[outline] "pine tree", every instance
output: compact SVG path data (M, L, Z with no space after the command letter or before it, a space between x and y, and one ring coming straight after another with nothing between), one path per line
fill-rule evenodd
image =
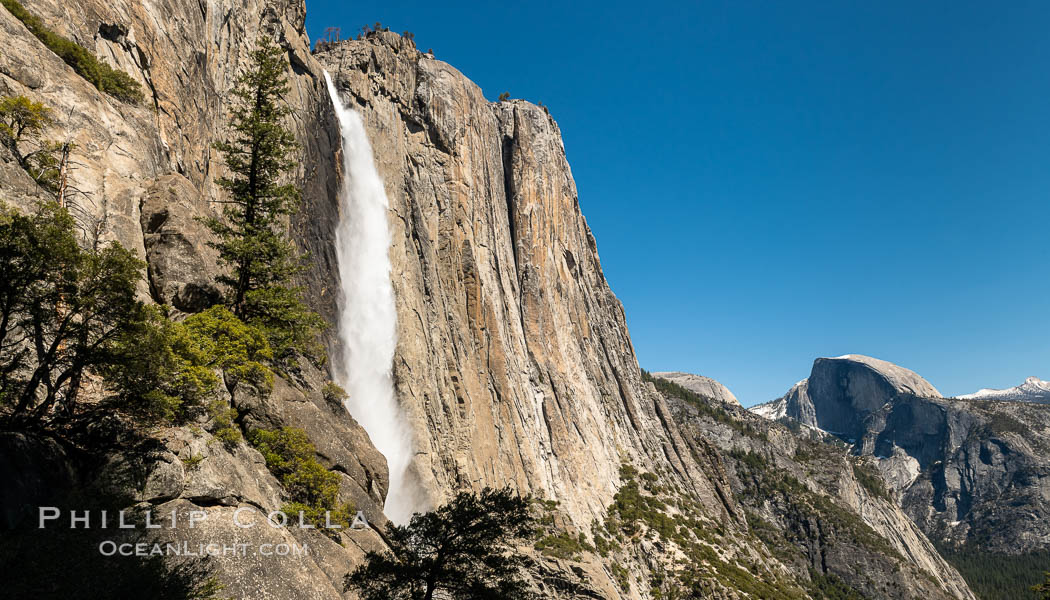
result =
M529 565L529 559L513 550L515 545L531 538L535 532L535 519L531 516L528 500L517 496L508 489L495 490L488 488L479 493L462 492L446 505L432 512L414 515L408 526L388 525L386 538L393 553L368 552L366 563L346 577L346 588L356 590L363 600L432 600L436 598L455 598L459 600L482 600L498 598L505 600L523 600L535 598L522 576L522 569Z
M298 149L294 135L281 124L290 111L281 101L289 89L285 71L287 65L283 50L264 37L250 56L250 66L233 87L234 105L231 110L233 136L214 146L223 155L229 174L217 182L229 194L224 203L223 219L206 219L205 223L220 239L214 245L219 251L220 261L230 268L230 273L219 277L219 282L229 287L228 304L238 318L265 327L279 359L293 349L313 353L316 349L316 334L322 324L320 318L302 303L302 289L292 284L293 277L302 270L302 258L286 233L286 218L297 210L300 197L299 188L287 181L294 167L293 153Z
M81 249L76 240L75 225L67 210L52 202L44 202L33 215L25 215L0 203L0 272L6 276L0 278L0 413L22 425L65 420L74 415L86 372L120 372L124 369L128 352L134 348L141 355L143 338L160 322L157 313L137 298L136 289L145 265L132 253L115 242L101 248Z

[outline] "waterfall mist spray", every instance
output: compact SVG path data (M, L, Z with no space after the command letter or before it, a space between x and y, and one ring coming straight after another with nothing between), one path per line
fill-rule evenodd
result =
M325 72L326 82L341 130L343 161L343 177L339 193L341 213L336 233L336 247L342 286L342 298L338 335L343 347L341 361L336 366L337 376L348 393L347 408L368 433L373 444L387 458L390 480L384 511L394 523L406 523L414 511L422 510L422 496L415 481L407 475L413 453L411 431L395 396L391 370L396 344L396 317L389 256L391 237L387 219L388 203L382 179L376 169L370 144L360 114L343 106L329 74Z

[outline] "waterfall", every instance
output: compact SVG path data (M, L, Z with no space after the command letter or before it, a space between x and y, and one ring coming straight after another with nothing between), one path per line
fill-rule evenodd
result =
M392 366L396 343L396 316L389 255L391 236L387 222L388 201L382 179L377 171L366 130L359 114L343 105L329 75L326 71L325 78L340 127L343 158L343 178L339 189L340 217L335 239L342 290L338 334L343 349L340 362L335 365L336 377L348 393L347 408L367 432L373 444L387 459L389 470L389 488L383 512L395 523L404 523L423 505L417 483L408 480L408 469L413 455L411 431L394 393Z

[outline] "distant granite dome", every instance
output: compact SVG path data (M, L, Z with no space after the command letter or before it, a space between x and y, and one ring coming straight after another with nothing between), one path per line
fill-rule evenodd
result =
M741 406L740 402L728 388L716 380L705 376L676 371L674 372L653 372L653 376L673 382L697 394L717 400L721 402Z
M1041 380L1037 377L1028 377L1023 384L1007 389L982 389L975 393L959 396L960 399L992 400L1029 402L1044 404L1050 404L1050 381Z
M862 364L870 368L884 378L900 392L922 397L942 397L941 393L931 384L915 372L884 360L857 354L847 354L833 358L818 358L815 363L814 370L821 361L845 361Z
M1031 377L1018 387L1002 390L983 390L967 396L946 399L929 382L911 370L878 359L852 354L838 357L815 359L810 376L792 387L786 395L771 402L750 408L753 413L774 420L785 418L828 432L848 443L853 454L875 458L881 474L906 511L933 540L1010 554L1050 548L1050 462L1042 449L1050 445L1047 426L1050 421L1050 382Z
M858 354L849 354L838 357L815 359L810 377L797 383L783 396L773 401L751 407L751 411L761 416L774 420L787 416L806 425L838 433L846 432L856 421L855 410L864 413L876 410L890 398L903 395L933 398L943 397L936 388L915 372L886 361Z

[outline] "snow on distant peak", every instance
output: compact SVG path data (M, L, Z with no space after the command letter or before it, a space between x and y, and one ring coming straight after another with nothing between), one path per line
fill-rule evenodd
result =
M769 420L777 420L786 416L787 406L787 400L783 397L773 401L751 407L749 410L754 413Z
M960 399L994 400L1028 402L1050 404L1050 381L1045 381L1033 376L1027 378L1023 384L1015 387L1004 389L982 389L975 393L959 396Z

